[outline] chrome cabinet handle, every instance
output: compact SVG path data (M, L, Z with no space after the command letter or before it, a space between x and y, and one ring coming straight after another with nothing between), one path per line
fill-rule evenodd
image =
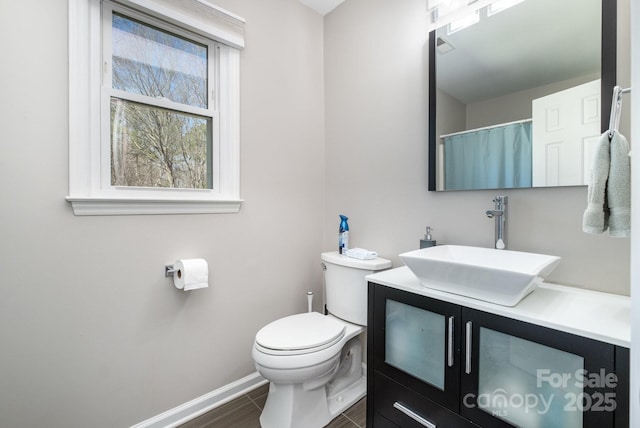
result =
M450 316L448 320L448 367L452 367L454 363L453 348L453 335L454 321L454 317Z
M472 322L468 321L466 324L466 332L465 367L465 373L470 375L471 371L471 361L472 339Z
M394 402L393 407L403 413L407 416L423 426L429 428L437 428L437 425L433 423L416 413L399 402Z

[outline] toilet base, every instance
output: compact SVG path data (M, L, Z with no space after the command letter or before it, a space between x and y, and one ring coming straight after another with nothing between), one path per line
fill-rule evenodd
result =
M350 407L366 396L367 382L366 376L362 375L359 379L344 390L329 398L328 399L329 412L331 416L331 420L333 419Z
M325 386L309 391L304 391L301 384L293 384L277 385L271 382L266 404L260 418L261 428L322 428L344 411L366 395L366 376L363 375L353 383L342 390L337 392L331 397L327 397Z
M347 408L354 404L366 394L366 376L362 361L362 347L360 335L364 331L363 327L344 322L346 330L342 347L337 355L322 363L321 370L314 366L314 375L301 374L301 369L281 370L270 370L256 363L258 370L263 376L271 381L266 403L260 418L261 428L322 428ZM302 368L310 372L312 367Z

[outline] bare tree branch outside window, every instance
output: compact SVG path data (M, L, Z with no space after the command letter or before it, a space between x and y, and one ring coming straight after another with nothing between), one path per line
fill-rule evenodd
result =
M211 118L112 97L111 102L111 184L117 186L162 187L169 188L211 188L211 172L206 170L211 149ZM113 88L158 99L165 99L178 103L200 108L207 108L207 47L119 15L113 13L112 28L113 39L112 78Z

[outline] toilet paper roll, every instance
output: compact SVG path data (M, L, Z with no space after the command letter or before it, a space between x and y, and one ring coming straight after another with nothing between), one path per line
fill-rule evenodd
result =
M208 287L208 265L206 260L202 259L179 259L174 264L174 284L176 288L186 291Z

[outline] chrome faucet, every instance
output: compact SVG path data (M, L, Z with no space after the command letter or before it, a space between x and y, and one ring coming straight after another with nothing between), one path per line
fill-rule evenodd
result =
M495 234L494 241L496 249L505 249L507 245L506 220L507 212L507 206L508 196L496 196L493 200L495 205L493 210L487 210L486 213L487 217L495 219Z

